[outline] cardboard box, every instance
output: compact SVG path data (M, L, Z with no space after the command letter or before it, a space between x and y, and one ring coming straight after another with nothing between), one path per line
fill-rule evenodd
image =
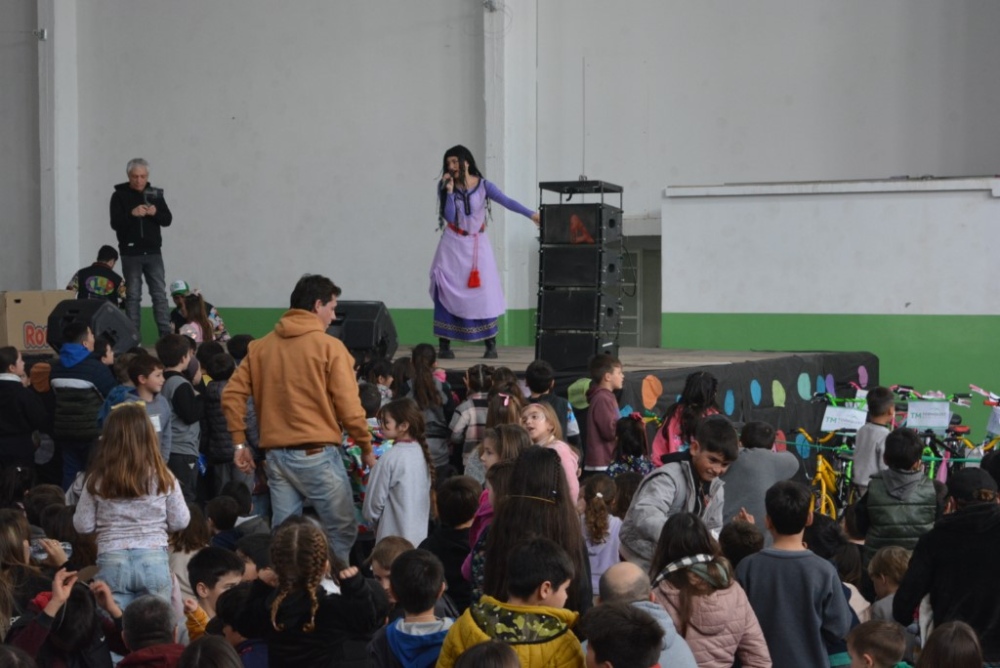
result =
M77 298L75 292L63 290L49 291L16 291L0 292L0 346L14 346L24 354L29 353L34 354L54 352L46 341L47 323L49 315L61 301Z

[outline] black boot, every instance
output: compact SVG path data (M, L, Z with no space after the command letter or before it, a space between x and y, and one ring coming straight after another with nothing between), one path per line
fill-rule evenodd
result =
M450 340L445 338L439 338L439 344L438 359L454 359L455 355L450 346Z
M485 339L486 350L483 359L497 359L498 355L496 347L496 337Z

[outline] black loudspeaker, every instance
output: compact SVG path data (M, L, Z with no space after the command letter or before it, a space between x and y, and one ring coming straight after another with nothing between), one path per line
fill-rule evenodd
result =
M603 245L619 240L622 234L622 209L605 204L554 204L540 206L541 232L541 244Z
M108 301L101 299L84 299L82 300L66 300L59 303L48 317L47 326L47 343L58 352L64 342L62 338L63 329L69 324L75 321L87 322L96 337L104 336L110 340L116 355L126 352L140 344L140 337L127 315Z
M622 255L619 249L603 249L597 246L543 246L540 251L540 267L539 282L541 288L574 287L617 287L621 281Z
M544 330L595 330L599 332L618 332L622 306L617 294L609 294L599 289L583 288L570 288L568 289L542 289L539 293L539 327Z
M398 347L398 336L391 316L383 301L339 301L335 310L335 319L328 328L327 333L341 340L359 363L376 358L392 358Z
M538 331L536 342L536 358L547 361L558 371L587 370L591 356L602 353L618 356L618 346L615 333Z

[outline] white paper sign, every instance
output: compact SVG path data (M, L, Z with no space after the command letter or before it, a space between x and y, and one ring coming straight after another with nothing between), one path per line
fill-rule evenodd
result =
M949 426L951 415L949 404L945 401L916 401L910 400L908 404L906 426L918 429L927 429L943 431Z
M154 427L154 429L157 433L161 432L161 428L160 417L159 415L150 415L149 417Z
M986 430L988 434L995 435L1000 434L1000 407L993 407L990 416Z
M858 389L854 399L845 401L844 405L848 407L867 411L867 396L868 390Z
M865 424L867 417L867 411L862 409L834 406L826 406L820 430L824 432L829 432L847 430L856 430Z

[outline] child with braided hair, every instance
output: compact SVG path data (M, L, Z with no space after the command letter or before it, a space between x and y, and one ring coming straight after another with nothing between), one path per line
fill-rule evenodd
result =
M365 647L371 636L383 624L389 604L377 583L366 581L356 567L344 568L337 575L340 594L330 593L320 584L330 569L330 548L324 532L310 521L296 521L282 525L274 534L271 549L271 568L278 579L275 587L259 579L252 583L245 610L236 619L250 636L263 638L268 642L270 667L276 668L368 665Z
M415 401L408 399L393 400L380 409L379 415L384 437L393 440L393 447L377 461L371 472L362 510L365 519L376 524L376 542L387 536L400 536L417 546L427 537L429 520L436 515L434 499L435 468L426 439L424 415Z

